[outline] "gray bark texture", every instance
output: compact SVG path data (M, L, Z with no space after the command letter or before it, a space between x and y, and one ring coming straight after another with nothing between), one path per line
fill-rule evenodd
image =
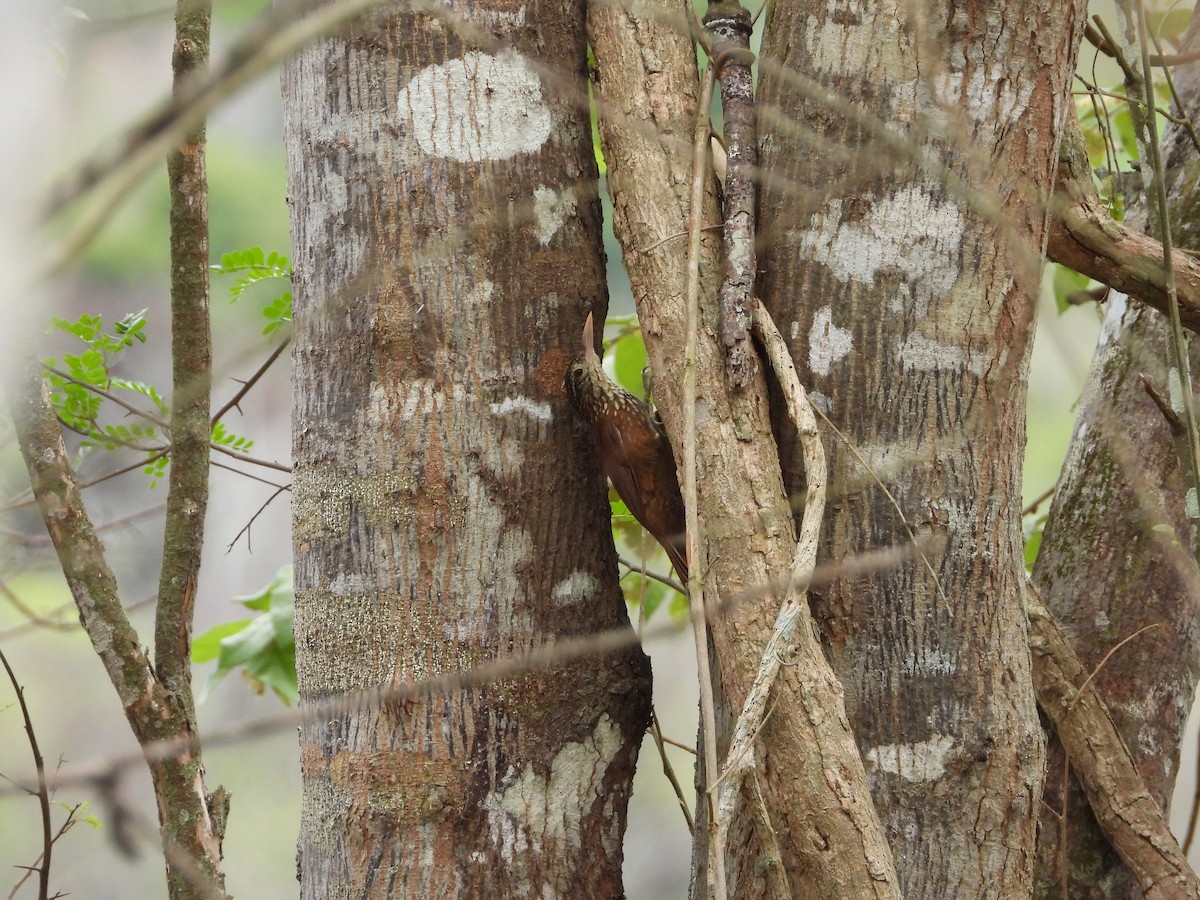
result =
M360 704L347 714L323 708L322 702L358 691L439 676L599 630L629 626L618 586L602 479L584 427L566 400L562 382L589 310L602 319L606 304L595 169L586 113L584 18L579 3L536 2L520 8L459 3L422 13L389 8L307 48L285 66L283 77L295 260L294 515L297 668L307 720L301 732L303 796L299 868L303 897L620 897L623 826L633 770L649 710L649 664L639 649L572 661L398 703Z
M1162 810L1168 810L1179 766L1179 754L1200 671L1200 620L1196 604L1200 583L1190 545L1178 449L1166 418L1152 399L1147 385L1166 398L1168 321L1164 315L1114 292L1108 301L1105 323L1093 361L1068 455L1055 491L1033 577L1050 611L1060 623L1105 702L1151 796ZM1037 895L1041 897L1108 898L1138 897L1136 883L1104 838L1078 784L1064 773L1064 753L1056 738L1048 748L1049 769L1039 838ZM1196 185L1200 159L1184 128L1171 125L1163 145L1175 245L1200 250ZM1176 69L1175 82L1188 116L1200 116L1200 67L1194 63ZM1194 22L1183 51L1198 46ZM1200 354L1192 352L1192 373L1200 363ZM1144 203L1138 220L1146 220Z
M826 432L830 480L823 556L832 561L932 532L946 537L945 549L877 574L843 580L811 595L829 655L846 689L846 705L896 860L902 895L911 898L1028 896L1032 886L1036 820L1042 787L1044 741L1033 699L1026 620L1022 606L1021 470L1027 364L1046 218L1084 6L1015 1L998 4L957 2L941 5L777 2L764 37L760 96L763 178L760 224L760 293L785 336L811 394L846 438ZM798 451L779 411L784 477L794 496L803 488Z

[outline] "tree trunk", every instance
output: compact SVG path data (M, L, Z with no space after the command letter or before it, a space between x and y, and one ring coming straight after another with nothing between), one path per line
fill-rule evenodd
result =
M1062 625L1104 699L1150 793L1164 811L1170 808L1183 736L1200 672L1200 620L1195 600L1200 586L1190 545L1178 451L1167 421L1146 387L1167 396L1167 317L1115 292L1109 297L1105 323L1082 399L1073 438L1055 493L1033 577L1048 607ZM1050 743L1046 796L1039 838L1037 895L1045 897L1112 898L1137 896L1135 882L1109 846L1073 777L1064 799L1064 754L1056 739ZM1195 220L1197 154L1184 128L1172 125L1165 142L1175 243L1189 249L1200 249L1200 233ZM1177 69L1174 82L1189 117L1200 115L1200 67L1194 63ZM1194 20L1184 51L1197 46L1198 20ZM1087 161L1064 157L1062 165L1087 166ZM1190 354L1193 374L1200 365L1200 353Z
M307 722L301 734L304 787L299 865L303 897L568 897L583 884L596 897L621 897L621 841L632 774L649 709L649 665L639 649L566 662L499 680L336 714L321 703L351 692L456 672L573 636L626 626L601 476L584 427L565 399L563 380L589 310L602 319L606 305L596 178L584 98L585 49L582 5L536 3L516 11L455 5L433 16L389 9L301 52L283 75L295 254L294 517L297 669Z
M710 171L702 203L692 210L693 134L698 102L694 47L687 29L684 4L666 1L632 9L616 4L592 4L588 27L600 70L600 118L617 234L622 243L655 380L655 396L679 462L685 446L683 379L688 258L686 230L693 213L708 228L720 220ZM700 324L697 334L695 451L703 565L692 568L703 580L713 654L719 766L725 766L730 729L762 661L783 592L769 590L788 574L796 541L769 419L762 373L756 364L745 390L730 390L717 327L718 240L710 230L703 238L695 262L699 268ZM767 866L779 864L798 898L898 897L893 861L867 791L866 778L844 713L841 688L823 657L806 607L771 695L771 711L755 741L755 765L766 810L756 826L752 801L743 802L731 823L726 859L729 897L752 898L768 895ZM700 794L693 896L708 896L707 846L708 797ZM779 859L772 859L761 834L770 829L777 835Z
M835 583L812 600L833 662L846 687L848 709L892 846L904 897L1020 897L1030 893L1037 808L1042 788L1043 742L1031 691L1029 649L1021 595L1020 473L1026 373L1046 214L1080 27L1082 3L949 4L927 18L911 3L884 3L852 14L833 5L777 2L764 38L760 106L764 131L760 290L815 398L847 439L826 435L831 460L825 558L835 560L874 548L906 544L921 533L945 534L945 550L880 573ZM779 424L786 484L799 494L803 478L789 428Z

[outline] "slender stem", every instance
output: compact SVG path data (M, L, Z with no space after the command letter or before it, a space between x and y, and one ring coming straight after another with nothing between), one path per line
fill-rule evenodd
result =
M23 687L19 684L6 656L0 648L0 662L3 666L13 687L23 719L31 751L33 756L37 778L37 787L35 792L38 797L41 814L43 837L43 848L40 862L38 866L39 884L39 900L49 900L49 880L53 842L52 827L49 794L45 772L44 760L41 753L25 699Z
M214 413L211 420L213 424L221 420L230 409L237 407L240 402L290 344L290 337L286 337L248 380L244 382L239 390L235 393L233 397Z
M689 215L689 234L683 389L683 495L686 511L686 537L689 568L688 593L696 652L700 695L704 782L705 792L701 802L708 803L707 828L705 838L708 854L708 879L712 897L723 900L727 895L724 859L718 852L716 811L711 793L719 774L717 753L715 701L709 659L708 633L703 588L704 573L707 568L699 524L696 452L697 348L699 322L699 262L702 208L710 131L709 110L711 105L715 79L715 68L710 65L706 72L698 105L694 136L691 205Z

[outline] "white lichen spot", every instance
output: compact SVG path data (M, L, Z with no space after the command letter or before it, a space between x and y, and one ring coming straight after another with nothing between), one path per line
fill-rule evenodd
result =
M597 579L591 574L577 570L557 583L553 588L551 594L553 600L560 606L569 606L589 599L599 590L600 585Z
M828 203L817 221L817 227L802 236L802 245L840 280L871 284L877 273L899 272L911 282L922 281L927 291L944 294L952 288L959 274L958 261L966 228L964 216L956 203L935 198L920 186L911 184L891 197L880 200L862 218L843 222L843 202L839 199Z
M1101 631L1110 628L1111 622L1105 610L1098 610L1094 617L1094 626Z
M621 747L620 728L604 714L587 740L565 744L551 760L548 778L530 766L516 776L511 769L507 785L498 789L483 801L490 839L502 857L511 859L533 847L537 851L544 845L574 846L578 843L582 813L591 806L601 788L607 768ZM610 853L616 850L614 846L605 848ZM605 836L606 843L611 843L611 836Z
M559 194L549 188L539 187L534 192L534 211L537 223L539 243L545 248L567 219L575 215L577 206L574 190L569 187Z
M1197 489L1194 487L1189 487L1185 495L1185 511L1187 516L1191 519L1200 518L1200 502L1197 497Z
M912 371L932 371L953 372L963 369L981 375L985 368L984 360L964 347L956 345L944 344L931 340L920 334L912 334L898 343L898 352L901 364L906 369Z
M495 56L471 50L460 58L426 68L417 73L399 93L399 108L421 150L428 155L465 162L508 159L520 153L536 151L545 142L551 131L551 116L544 100L540 78L516 52L507 51Z
M498 403L492 403L488 406L493 414L503 416L517 413L526 415L535 420L546 422L552 421L553 413L550 404L546 402L538 402L526 397L509 397Z
M995 62L988 66L974 66L966 78L961 70L949 71L936 75L933 80L933 98L940 114L934 119L948 127L951 121L962 122L963 116L974 126L976 138L994 135L998 128L1008 126L1022 115L1028 107L1033 87L1032 83L1017 83L1008 77L1001 63Z
M816 312L809 334L809 368L815 374L822 376L828 375L834 363L845 357L852 349L852 335L850 331L836 326L832 323L832 306L826 305Z
M922 647L917 649L907 661L908 674L915 676L944 676L956 674L958 668L956 658L945 650L931 647Z
M926 782L935 780L945 774L945 758L954 746L953 738L943 735L938 735L918 743L882 745L872 748L865 754L867 761L881 771L897 775L910 782Z
M1103 346L1116 336L1120 331L1128 305L1126 294L1110 290L1106 305L1105 316L1098 340L1098 345Z

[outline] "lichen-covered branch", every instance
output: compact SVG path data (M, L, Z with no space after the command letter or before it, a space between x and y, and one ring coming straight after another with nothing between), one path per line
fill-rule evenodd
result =
M1026 607L1029 619L1035 687L1040 707L1053 722L1103 832L1136 879L1147 900L1159 898L1200 897L1200 881L1189 866L1160 809L1142 781L1130 752L1067 638L1046 609L1032 583L1026 583Z
M758 166L757 138L751 65L755 57L748 46L752 29L749 12L737 2L710 3L704 19L705 28L711 39L711 63L720 79L725 138L726 172L724 183L724 225L723 242L724 274L718 297L720 336L726 355L726 369L732 389L742 390L751 385L756 359L749 340L752 299L756 274L755 233L756 211L756 173Z

